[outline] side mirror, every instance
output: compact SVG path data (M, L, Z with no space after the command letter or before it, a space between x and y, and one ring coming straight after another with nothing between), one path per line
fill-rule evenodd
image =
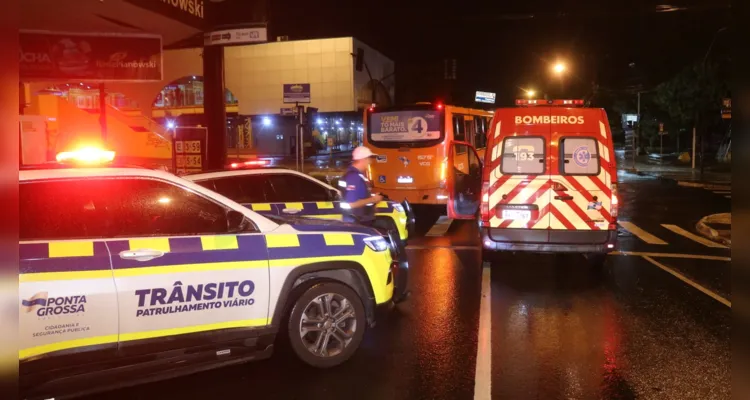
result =
M245 230L246 222L245 216L241 213L235 210L231 210L227 214L228 233L234 233L241 232Z
M334 201L339 201L341 200L341 196L339 191L334 189L330 189L329 191L331 200Z

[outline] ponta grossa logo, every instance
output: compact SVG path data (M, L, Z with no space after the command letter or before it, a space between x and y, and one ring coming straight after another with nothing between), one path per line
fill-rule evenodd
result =
M27 313L35 312L37 316L42 317L61 315L75 314L85 312L85 307L87 300L85 295L75 295L69 296L49 297L47 292L40 292L35 294L30 298L21 300L21 307Z

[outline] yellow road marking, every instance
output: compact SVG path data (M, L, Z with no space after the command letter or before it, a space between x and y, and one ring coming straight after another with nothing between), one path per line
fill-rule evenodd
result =
M669 273L682 281L721 303L730 308L731 308L731 302L710 290L697 283L679 272L656 261L650 257L644 255L643 258L664 271Z
M613 255L634 256L638 256L647 257L645 256L654 257L675 258L688 259L698 259L718 261L731 261L730 257L704 255L685 254L669 253L644 252L616 251L609 254Z
M618 224L628 231L647 243L657 245L667 245L668 243L662 240L648 232L642 229L636 225L631 222L627 221L618 221Z
M708 247L717 248L722 248L726 249L727 247L721 244L717 243L696 235L681 228L679 226L667 224L662 224L663 227L672 231L673 232L704 245Z

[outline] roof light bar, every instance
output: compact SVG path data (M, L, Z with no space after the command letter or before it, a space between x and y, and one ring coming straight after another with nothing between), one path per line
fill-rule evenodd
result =
M521 106L541 105L554 106L584 106L584 100L580 99L558 99L554 100L536 99L516 99L516 105Z

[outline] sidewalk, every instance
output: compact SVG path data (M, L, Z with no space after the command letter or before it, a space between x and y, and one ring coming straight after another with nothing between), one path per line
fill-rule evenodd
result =
M677 181L696 183L709 183L730 185L731 181L731 172L727 171L717 171L713 166L705 168L702 177L698 168L693 170L690 165L684 165L665 161L664 164L660 164L647 155L637 156L635 163L635 171L633 171L633 160L629 157L626 158L623 150L616 150L618 169L636 173L640 175L646 175L653 176L664 179L669 179Z

